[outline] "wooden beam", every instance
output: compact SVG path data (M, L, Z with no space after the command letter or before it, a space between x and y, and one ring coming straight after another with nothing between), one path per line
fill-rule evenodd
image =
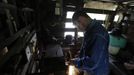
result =
M64 28L64 32L69 31L67 32L72 32L73 30L73 32L77 29L75 28Z
M66 19L66 22L72 22L72 19Z

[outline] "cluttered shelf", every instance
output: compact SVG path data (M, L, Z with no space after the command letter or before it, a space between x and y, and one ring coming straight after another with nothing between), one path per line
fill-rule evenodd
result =
M8 39L3 40L0 44L0 49L3 49L4 47L9 45L17 39L20 35L24 34L25 31L26 33L26 29L27 31L30 27L31 26L26 26L26 27L22 29L12 36L7 38Z
M31 31L33 32L29 33L23 37L18 38L15 42L13 46L10 48L8 49L10 50L6 49L7 51L7 53L6 53L1 57L0 62L0 69L2 67L4 63L8 61L13 55L18 54L24 49L29 42L33 35L34 35L35 31ZM24 29L23 29L22 32L26 30ZM13 42L13 41L12 40L12 42ZM10 41L10 43L11 43L11 42Z

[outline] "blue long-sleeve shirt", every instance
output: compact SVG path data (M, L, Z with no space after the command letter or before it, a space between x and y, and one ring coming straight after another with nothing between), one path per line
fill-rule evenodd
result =
M108 75L109 69L108 49L109 41L109 36L107 32L103 26L98 21L94 20L93 20L87 28L85 33L84 35L84 39L81 49L79 59L79 61L77 65L82 69L84 69L88 71L94 75ZM87 57L86 60L86 62L84 58Z

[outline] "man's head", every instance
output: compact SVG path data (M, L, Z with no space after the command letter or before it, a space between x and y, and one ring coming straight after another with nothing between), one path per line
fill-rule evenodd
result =
M82 11L76 11L73 15L72 20L74 25L78 28L83 31L85 31L86 28L88 24L91 20L91 18L85 13L87 12L85 12L81 10Z

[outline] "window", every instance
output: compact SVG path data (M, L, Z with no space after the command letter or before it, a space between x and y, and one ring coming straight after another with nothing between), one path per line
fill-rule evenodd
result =
M87 15L91 17L93 19L99 20L103 20L104 21L106 17L106 14L101 14L91 13L87 13Z
M119 15L117 15L114 17L114 21L117 22L119 18Z
M75 32L65 32L64 35L65 38L66 36L67 35L72 35L74 37L75 36ZM82 32L78 32L78 37L84 37L84 33Z
M66 37L66 35L72 35L74 38L75 32L64 32L64 37Z
M72 22L69 22L65 23L65 28L75 28L75 27Z
M66 18L72 18L73 14L74 14L74 12L68 11L67 14Z
M84 33L82 32L78 32L78 37L84 37Z
M87 15L88 15L93 19L99 20L103 20L104 21L106 17L106 14L101 14L91 13L87 13ZM72 17L74 13L75 12L69 11L68 10L66 18L72 18Z

